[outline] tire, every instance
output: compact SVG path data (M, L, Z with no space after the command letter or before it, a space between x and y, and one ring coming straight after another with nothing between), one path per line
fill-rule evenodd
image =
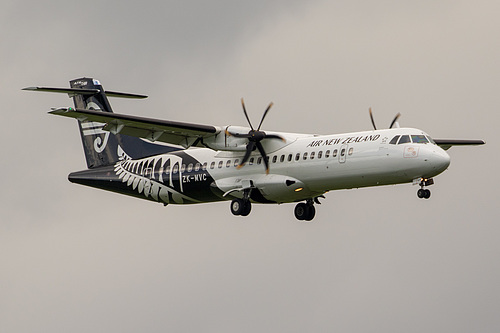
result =
M304 203L298 203L295 208L294 211L295 217L299 220L305 220L308 215L307 216L308 210L308 208L306 204Z
M243 199L236 198L238 199L236 199L232 200L230 207L231 211L233 215L242 215L243 211L244 213L245 203Z
M419 198L424 198L425 196L425 191L427 191L423 189L419 189L417 192L418 199Z
M307 205L307 215L305 219L303 220L309 221L313 220L315 216L316 210L314 206L312 205Z
M242 216L248 216L250 214L252 206L251 208L251 202L249 201L245 201L244 203L244 207L242 212L241 215Z
M423 192L425 192L424 194L424 198L427 199L429 199L431 195L431 194L430 190L427 189Z

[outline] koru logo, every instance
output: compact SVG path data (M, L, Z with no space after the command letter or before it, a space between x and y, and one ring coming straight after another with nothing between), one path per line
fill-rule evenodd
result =
M101 138L101 136L97 136L94 141L94 150L98 153L102 153L106 147L109 139L110 132L105 131L101 130L104 125L104 124L96 123L92 123L98 125L99 124L99 127L94 129L90 134L101 135L99 134L104 134L104 139ZM88 102L87 105L86 109L91 110L96 110L100 111L102 110L98 104L94 102Z

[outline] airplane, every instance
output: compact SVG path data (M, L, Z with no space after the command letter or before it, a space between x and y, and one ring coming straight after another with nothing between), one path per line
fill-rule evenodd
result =
M22 90L68 94L74 100L74 107L54 108L48 113L77 119L88 169L70 173L68 177L70 182L140 198L166 205L205 203L230 200L230 211L237 216L248 216L254 203L268 204L296 203L294 214L299 221L312 221L316 213L316 206L328 191L409 183L419 186L417 198L429 199L431 192L426 188L434 183L434 177L445 171L451 162L446 150L453 146L484 145L484 140L434 139L420 129L399 127L397 114L388 129L377 129L372 112L368 109L374 130L328 135L305 134L265 131L260 128L273 103L269 104L256 128L252 125L242 98L241 103L249 127L203 125L113 113L108 97L143 99L146 95L106 91L98 80L84 77L70 81L70 88L29 87Z

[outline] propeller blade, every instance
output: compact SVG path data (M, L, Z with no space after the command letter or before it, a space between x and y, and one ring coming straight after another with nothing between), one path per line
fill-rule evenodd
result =
M374 129L377 130L373 116L371 106L369 109L369 112L372 124Z
M248 160L255 146L255 142L251 141L247 144L247 145L245 154L243 158L241 163L237 166L237 169L239 169L243 167L244 165Z
M262 117L258 127L257 130L258 131L259 131L264 120L268 112L273 105L273 103L272 101L266 109Z
M389 128L392 128L394 124L395 124L397 120L401 115L399 112L395 117L391 123Z
M263 159L264 165L265 163L266 170L266 174L269 174L269 165L267 155L260 141L257 141L256 144L257 148L259 151Z
M246 117L248 123L252 130L254 130L254 129L248 116L244 102L244 100L245 99L241 98L241 101L245 117Z
M270 134L266 134L264 138L265 139L279 139L283 141L284 142L286 142L286 140L282 137L278 135Z

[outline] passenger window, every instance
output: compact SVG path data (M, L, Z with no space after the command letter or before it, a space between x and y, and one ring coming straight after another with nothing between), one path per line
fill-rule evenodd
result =
M329 158L330 154L330 150L327 150L325 153L325 158Z
M168 174L166 175L170 174L170 168L171 170L170 165L168 165L165 170L165 172L164 170L165 174Z
M306 151L303 155L303 160L307 160L308 153Z
M280 160L281 164L283 161L284 163L285 155L281 155Z
M262 157L259 157L257 160L257 164L260 165L262 162Z
M315 152L311 152L310 157L310 159L314 159L315 156Z
M322 153L324 152L320 151L318 153L318 159L321 159L322 157Z
M396 136L388 143L391 144L395 145L397 142L400 136L401 135L398 135Z
M353 147L351 147L350 149L349 147L348 155L352 155L353 153Z
M215 161L213 161L212 163L211 161L210 169L214 169L215 167Z
M234 163L234 167L237 167L239 164L239 159L235 159Z
M226 164L226 168L229 168L231 165L231 160L227 160Z
M252 158L254 157L250 158L249 163L249 165L253 165L254 163L254 158Z
M181 168L180 172L181 171L182 174L184 172L186 168L185 164L182 164Z
M411 138L413 143L418 143L423 144L428 143L428 142L427 138L423 135L412 135Z
M332 157L336 157L338 152L338 151L339 150L335 149L332 154Z
M173 168L172 172L173 174L177 174L179 170L179 165L180 164L176 163Z
M223 164L223 161L219 161L218 166L219 169L222 168Z
M297 153L295 159L297 162L300 158L300 153Z
M187 168L187 172L191 172L193 169L193 165L194 164L190 163Z
M402 144L410 142L410 138L409 135L403 135L399 140L398 144Z
M293 155L291 154L289 154L288 157L288 162L292 161L292 159Z
M274 157L273 155L272 162L272 163L276 163L277 159L277 155L275 155Z
M206 162L204 162L202 166L202 170L205 171L206 171L208 163Z
M343 156L341 157L345 156L345 148L342 148L340 154L340 156Z
M200 169L200 163L196 163L196 164L194 168L195 171L199 171Z

